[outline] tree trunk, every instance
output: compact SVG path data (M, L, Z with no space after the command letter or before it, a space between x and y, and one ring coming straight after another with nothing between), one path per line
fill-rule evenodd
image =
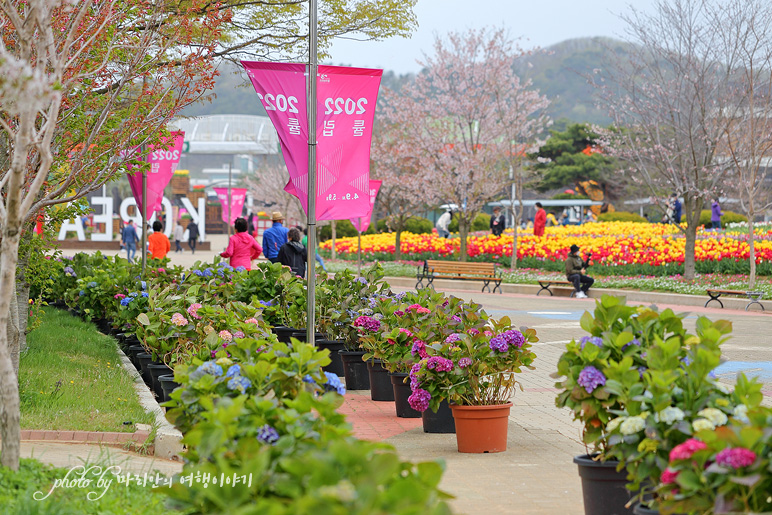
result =
M336 222L334 219L331 223L331 237L332 241L331 252L331 259L336 259Z
M401 227L396 229L395 256L395 260L400 260L401 258L401 235L402 229Z
M10 302L9 313L7 330L8 338L8 347L14 371L18 378L20 348L20 339L21 331L19 321L18 295L11 295Z
M684 273L684 278L688 280L693 280L695 276L695 248L697 227L699 223L699 218L702 205L702 198L693 196L691 193L684 196L684 203L687 225L685 233Z
M8 220L3 230L3 237L0 243L0 292L4 292L0 297L0 438L2 438L2 449L0 453L0 464L13 470L19 470L20 444L20 405L18 385L18 377L14 369L8 338L11 300L14 296L15 286L16 265L18 256L20 225L17 220ZM18 209L18 205L14 205L14 210Z
M750 269L749 274L749 281L748 286L749 290L753 290L755 286L756 276L755 249L754 219L754 209L752 203L748 212L749 240L748 238L749 250L749 265Z
M467 251L467 238L469 230L469 224L464 214L459 217L459 226L460 248L460 255L459 257L460 261L465 262L468 260Z
M18 317L19 339L19 353L24 352L27 348L27 332L29 316L30 285L25 281L17 281L17 295ZM18 374L18 366L17 368L17 376Z

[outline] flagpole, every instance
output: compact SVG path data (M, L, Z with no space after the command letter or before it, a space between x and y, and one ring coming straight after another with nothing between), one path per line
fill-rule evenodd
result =
M307 286L307 342L315 345L315 290L316 282L315 269L312 265L316 251L316 214L315 210L316 190L316 150L317 86L316 82L317 70L317 0L309 0L309 55L307 111L308 115L308 140L309 152L307 197L308 201L307 220L308 231L307 252L308 273Z
M361 221L361 217L359 217L359 222L357 231L358 235L358 277L361 277L362 258L361 239L361 228L362 226Z
M142 247L141 258L141 273L143 280L145 276L146 262L147 258L146 254L147 250L147 178L147 172L143 166L142 175L142 211L141 215L142 219L142 239L141 243ZM143 145L142 149L143 157L145 148Z
M228 189L228 201L227 214L228 234L230 237L231 233L231 222L232 196L232 163L229 163Z

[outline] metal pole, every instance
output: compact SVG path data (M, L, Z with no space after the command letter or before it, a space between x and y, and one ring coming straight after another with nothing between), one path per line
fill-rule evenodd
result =
M358 277L361 277L362 260L361 237L361 230L359 229L357 230L358 236ZM359 226L361 229L361 216L359 219Z
M228 229L228 233L229 237L232 234L231 223L232 195L232 162L229 165L228 191L228 204L227 211Z
M308 228L307 255L308 268L307 293L307 340L309 344L315 345L315 290L316 282L315 269L313 265L316 251L316 215L315 211L316 189L316 161L317 89L316 79L317 73L317 0L309 0L309 55L307 112L308 116L308 137L309 153L308 176L308 197L307 224Z
M141 256L141 274L143 279L145 278L146 262L147 258L146 254L147 248L147 202L148 198L147 191L147 171L143 168L142 175L142 210L141 214L142 222L142 239L141 243L142 247ZM142 148L143 156L145 150L144 145Z

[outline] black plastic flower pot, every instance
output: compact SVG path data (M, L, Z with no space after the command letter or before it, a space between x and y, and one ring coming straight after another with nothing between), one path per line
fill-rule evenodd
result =
M296 330L291 333L291 337L303 342L307 342L307 330L302 329L300 330ZM315 335L315 343L325 339L325 334L317 332Z
M139 372L140 369L140 365L136 355L146 352L144 347L141 344L129 345L127 354L130 359L132 363Z
M173 370L163 363L151 362L147 367L151 377L152 389L155 393L158 399L163 399L163 391L159 379L160 375L166 375L173 374Z
M583 455L573 458L578 467L582 485L585 515L625 515L634 513L631 505L630 509L625 507L633 495L624 487L628 482L626 478L627 474L625 470L617 471L618 460L594 461L590 455Z
M636 515L659 515L659 511L639 503L634 506L633 513Z
M337 352L339 353L342 363L344 376L347 390L370 390L370 378L368 370L368 365L362 358L366 352L363 351L349 351L341 350Z
M455 420L447 400L442 400L436 414L430 408L421 413L424 433L444 433L448 434L456 432L455 425Z
M344 376L343 363L339 354L339 352L345 348L344 342L340 341L322 339L316 341L316 346L319 350L328 349L330 354L331 363L323 367L324 371L332 373L338 376Z
M374 401L394 401L394 392L388 372L383 366L381 360L377 359L373 359L367 362L370 382L371 399Z
M148 367L152 362L152 354L144 352L137 355L140 366L139 370L145 383L148 387L152 389L152 377L150 374Z
M170 399L170 395L180 384L174 381L174 377L172 373L171 375L161 375L158 379L161 385L163 396L162 398L163 402L168 402Z
M102 334L109 335L112 328L106 318L101 318L94 321L97 328Z
M273 333L277 335L277 339L281 342L286 343L290 343L290 338L293 332L297 332L299 329L283 326L276 326L271 329Z
M397 417L402 418L421 418L421 412L413 409L410 405L408 399L412 392L409 383L405 383L404 380L408 377L408 373L391 373L389 374L393 389Z

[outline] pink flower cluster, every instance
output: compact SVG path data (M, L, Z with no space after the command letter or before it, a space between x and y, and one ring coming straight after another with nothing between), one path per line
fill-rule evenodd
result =
M465 357L458 360L458 366L461 368L465 368L473 364L472 358Z
M421 340L416 338L413 343L411 350L411 354L414 356L418 355L421 359L429 357L425 349L425 342Z
M433 370L440 372L448 371L452 371L454 365L452 360L445 358L437 356L432 357L428 358L426 365L428 369Z
M201 316L197 314L198 309L202 307L203 306L199 303L192 303L187 310L188 314L192 317L196 319L201 319L202 317Z
M368 316L360 316L356 318L353 324L356 327L360 327L365 330L372 332L377 331L380 327L381 324L379 320Z
M245 323L249 323L251 324L258 325L258 320L254 318L250 318L246 320L245 319Z
M233 334L233 338L238 338L236 339L244 338L245 336L245 334L241 331L235 331Z
M670 451L669 458L670 461L690 459L694 453L707 448L706 444L698 440L691 438L685 442L676 446Z
M416 313L423 314L427 314L432 312L427 308L423 307L418 304L413 304L408 307L407 310L408 311L414 310Z
M737 469L736 468L746 467L752 465L756 459L756 453L746 448L725 448L716 455L716 464L727 466Z
M662 473L659 481L663 484L672 484L676 482L676 479L679 473L678 471L672 471L666 468Z
M122 294L119 293L119 294L114 295L114 298L117 299L122 299L126 297L126 295Z
M219 338L227 342L228 342L232 341L233 337L233 336L230 332L226 330L223 330L218 333Z
M188 324L188 320L180 313L174 313L171 318L171 323L175 325L180 327L184 326Z

